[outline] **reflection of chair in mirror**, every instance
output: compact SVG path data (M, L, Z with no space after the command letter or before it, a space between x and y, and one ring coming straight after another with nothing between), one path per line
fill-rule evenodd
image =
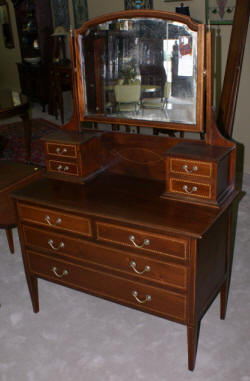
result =
M141 101L141 105L143 110L145 109L149 109L160 110L164 112L166 118L167 116L166 107L168 98L169 98L171 91L171 84L170 82L166 82L164 86L163 97L159 97L143 98Z
M140 65L140 70L142 89L142 93L143 97L151 97L152 94L151 94L147 91L154 88L155 96L163 97L164 89L164 85L166 81L166 74L164 66L160 64L155 65L157 64L152 65L148 64L142 64L144 65Z
M117 104L118 108L118 112L133 112L137 113L139 110L140 99L141 93L141 85L136 83L137 84L118 84L114 86L115 97Z

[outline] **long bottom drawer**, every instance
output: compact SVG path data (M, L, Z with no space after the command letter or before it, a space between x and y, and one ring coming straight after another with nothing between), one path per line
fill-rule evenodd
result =
M64 261L55 259L29 251L27 251L30 272L38 276L75 288L124 304L141 309L145 311L150 312L181 322L185 322L186 316L186 300L185 296L158 288L149 286L135 282L92 269L87 268Z

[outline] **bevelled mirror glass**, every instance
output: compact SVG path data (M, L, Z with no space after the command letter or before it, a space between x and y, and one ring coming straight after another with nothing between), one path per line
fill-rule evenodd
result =
M178 129L185 124L185 130L202 130L201 121L197 111L201 109L201 89L199 85L198 40L198 30L193 30L184 22L153 17L125 17L106 21L86 28L79 36L79 49L80 53L82 86L80 90L84 104L84 119L101 119L113 122L143 125L162 124L167 124L167 128Z

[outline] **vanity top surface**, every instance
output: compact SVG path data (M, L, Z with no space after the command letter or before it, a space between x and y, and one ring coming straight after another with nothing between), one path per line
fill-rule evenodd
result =
M200 141L190 143L189 141L183 141L170 148L166 153L170 156L181 156L189 159L204 160L204 159L211 161L216 161L221 159L231 151L232 151L232 147L210 145Z
M115 174L104 173L90 182L85 184L69 183L62 181L44 177L21 189L13 193L12 196L17 199L46 207L51 207L61 209L65 211L101 218L106 218L115 223L133 224L135 227L159 231L163 233L179 234L190 237L201 238L211 226L220 216L236 195L234 192L228 202L223 208L217 208L208 206L196 205L183 202L164 199L160 197L164 191L164 184L161 182L123 176Z
M76 144L80 145L98 136L102 135L103 131L97 131L85 130L84 132L80 133L72 131L70 133L61 129L57 129L59 130L45 136L40 139L43 141L48 141L57 143Z

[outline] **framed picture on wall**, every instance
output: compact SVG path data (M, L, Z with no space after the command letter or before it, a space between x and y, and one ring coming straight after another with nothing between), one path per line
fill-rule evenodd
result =
M124 0L124 8L125 10L132 9L153 9L153 0Z
M68 1L66 0L52 0L51 4L52 4L53 13L54 17L54 21L55 27L59 26L63 26L64 28L68 30L69 28L70 23L69 14Z
M206 20L207 24L215 25L222 24L232 24L233 22L234 15L236 3L236 0L206 0Z
M74 23L75 28L79 28L84 22L88 20L88 13L87 0L72 0L73 9L74 15Z

